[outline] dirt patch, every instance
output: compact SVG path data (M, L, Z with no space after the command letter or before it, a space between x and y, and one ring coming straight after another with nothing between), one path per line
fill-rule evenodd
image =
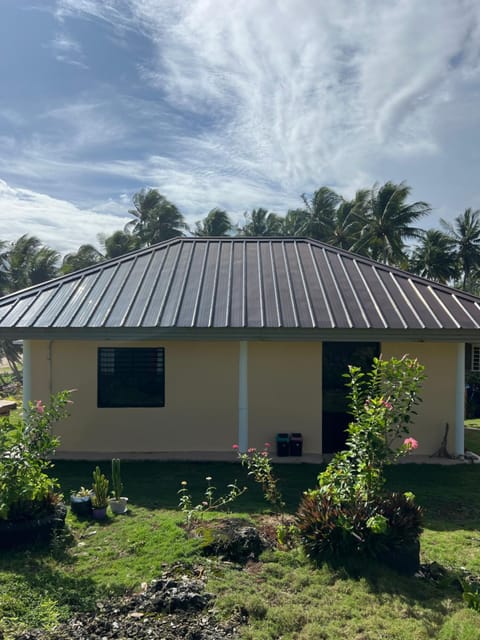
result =
M144 586L141 592L99 603L95 614L76 614L67 622L59 626L52 632L34 630L15 636L15 640L102 640L134 638L147 638L151 640L173 640L184 638L190 640L217 640L238 638L238 628L242 621L239 617L226 622L217 620L214 610L214 596L205 591L202 569L187 569L179 564L164 572L159 578Z

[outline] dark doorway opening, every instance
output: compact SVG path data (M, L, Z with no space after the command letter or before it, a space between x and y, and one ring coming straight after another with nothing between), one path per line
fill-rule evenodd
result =
M346 441L346 429L352 417L348 412L348 390L346 386L348 379L343 376L348 372L348 364L361 367L365 371L370 370L373 358L380 355L380 344L376 342L325 342L323 346L323 377L322 400L323 405L322 418L322 447L323 453L334 453L343 449Z

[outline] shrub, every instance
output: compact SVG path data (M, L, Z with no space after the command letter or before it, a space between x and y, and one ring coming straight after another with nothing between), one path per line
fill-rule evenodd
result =
M410 494L384 494L369 502L359 500L355 502L338 502L333 495L317 490L306 492L301 501L297 514L297 526L301 543L308 557L317 563L326 562L335 566L340 562L347 565L352 561L360 558L380 560L392 566L395 560L390 557L392 553L405 552L408 556L413 554L413 559L406 558L406 573L410 572L410 567L415 571L418 567L418 549L416 544L422 529L422 516L420 507L416 505ZM394 566L401 571L402 567Z
M319 488L305 493L297 513L297 523L301 542L308 556L316 562L349 562L353 557L377 558L398 569L413 572L418 568L419 560L418 538L421 532L421 509L415 504L413 494L388 494L384 492L384 466L418 447L417 441L407 435L415 405L421 400L418 395L424 369L417 361L406 357L399 360L395 358L385 361L379 358L374 359L372 369L367 375L357 367L350 366L348 377L350 408L353 419L349 425L345 450L336 454L326 469L318 475ZM403 567L395 561L395 552L404 554ZM403 436L403 444L397 444Z
M58 487L58 481L47 473L54 466L49 460L59 443L59 439L52 433L52 425L68 415L67 406L70 402L70 391L63 391L51 397L49 404L45 405L41 400L30 402L24 413L23 419L14 420L9 417L3 418L0 422L0 519L4 519L30 517L30 513L47 508L56 499L51 495Z

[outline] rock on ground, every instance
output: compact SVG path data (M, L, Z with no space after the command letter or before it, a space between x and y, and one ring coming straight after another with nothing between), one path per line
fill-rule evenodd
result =
M206 592L199 571L196 576L178 575L179 566L175 566L163 573L160 578L152 581L142 592L114 600L98 603L97 610L94 614L79 613L52 631L29 631L16 636L15 640L95 640L126 639L169 640L185 639L192 640L216 640L237 638L237 628L243 621L239 619L226 622L218 622L212 610L214 596Z

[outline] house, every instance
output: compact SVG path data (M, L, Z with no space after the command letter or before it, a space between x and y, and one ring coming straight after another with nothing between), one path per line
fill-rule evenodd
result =
M423 397L412 431L420 444L419 453L432 454L441 444L447 422L450 426L448 450L462 455L465 382L465 343L478 343L480 299L400 270L307 238L176 238L0 298L0 338L24 339L24 391L26 399L37 400L62 389L77 388L71 418L60 426L61 446L59 457L111 455L214 457L230 452L233 442L244 448L273 441L277 432L302 432L305 455L331 452L341 447L347 417L343 374L350 362L369 366L372 356L416 356L426 369Z

